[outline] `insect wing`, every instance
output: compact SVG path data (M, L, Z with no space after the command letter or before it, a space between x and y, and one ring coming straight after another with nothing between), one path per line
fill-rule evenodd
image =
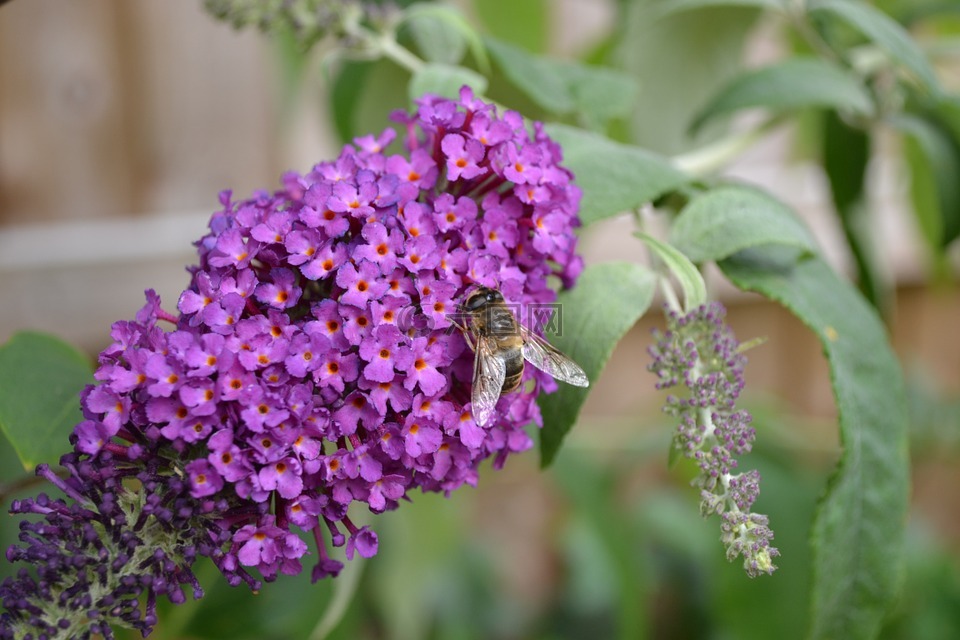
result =
M506 367L503 359L497 356L489 340L483 337L478 337L476 347L472 395L472 411L474 419L479 426L487 426L494 413L506 375Z
M556 379L580 387L589 387L589 380L581 367L557 349L525 327L521 327L521 332L524 342L522 350L525 359L539 369L547 373Z

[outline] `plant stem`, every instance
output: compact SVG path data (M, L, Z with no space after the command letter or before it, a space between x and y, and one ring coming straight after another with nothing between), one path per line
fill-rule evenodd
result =
M336 627L345 615L359 584L364 564L361 558L356 558L348 562L335 582L333 595L318 623L309 636L309 640L324 640Z
M694 176L703 176L714 172L722 168L748 148L766 136L770 131L781 123L781 118L771 118L759 126L743 132L736 132L698 149L673 157L672 162L678 169Z
M347 34L365 43L373 50L414 74L426 64L420 58L398 43L393 30L386 30L382 32L376 32L358 24L349 25L345 25Z
M412 73L415 73L424 67L424 62L418 57L410 51L398 43L392 34L383 34L376 41L381 51L385 56Z
M4 504L14 495L22 491L47 482L45 478L34 475L24 476L5 484L0 485L0 505ZM61 470L56 474L65 479L68 475L66 471Z

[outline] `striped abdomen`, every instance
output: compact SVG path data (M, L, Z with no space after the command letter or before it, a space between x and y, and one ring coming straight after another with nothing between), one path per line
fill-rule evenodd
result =
M484 327L487 335L497 342L497 353L504 361L506 375L501 390L501 394L512 392L519 386L524 368L524 359L522 353L523 341L518 323L509 309L501 304L495 304L487 307Z
M506 374L501 390L501 394L509 393L515 390L520 384L524 368L524 359L522 353L522 342L515 346L501 352L501 356L504 362Z

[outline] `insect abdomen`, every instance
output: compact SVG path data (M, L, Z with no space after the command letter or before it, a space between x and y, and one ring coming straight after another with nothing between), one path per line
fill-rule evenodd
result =
M501 394L509 393L517 389L520 383L524 369L524 361L521 348L515 348L505 352L502 355L504 361L506 374L501 390Z

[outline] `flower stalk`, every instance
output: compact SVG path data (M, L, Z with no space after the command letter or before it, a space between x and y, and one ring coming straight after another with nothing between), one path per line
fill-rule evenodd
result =
M755 470L737 473L737 456L750 452L755 436L749 412L736 409L736 402L744 385L743 372L746 360L732 331L724 322L725 310L720 303L714 302L684 314L670 308L666 309L667 329L662 333L655 331L656 342L648 350L654 361L647 368L658 376L657 389L681 388L685 395L668 395L664 411L680 421L672 445L686 457L696 461L700 472L694 483L700 490L700 512L705 517L716 515L721 518L721 537L729 561L741 557L745 571L751 577L775 571L773 560L780 552L769 544L773 537L767 516L751 512L751 508L759 493L760 474Z

